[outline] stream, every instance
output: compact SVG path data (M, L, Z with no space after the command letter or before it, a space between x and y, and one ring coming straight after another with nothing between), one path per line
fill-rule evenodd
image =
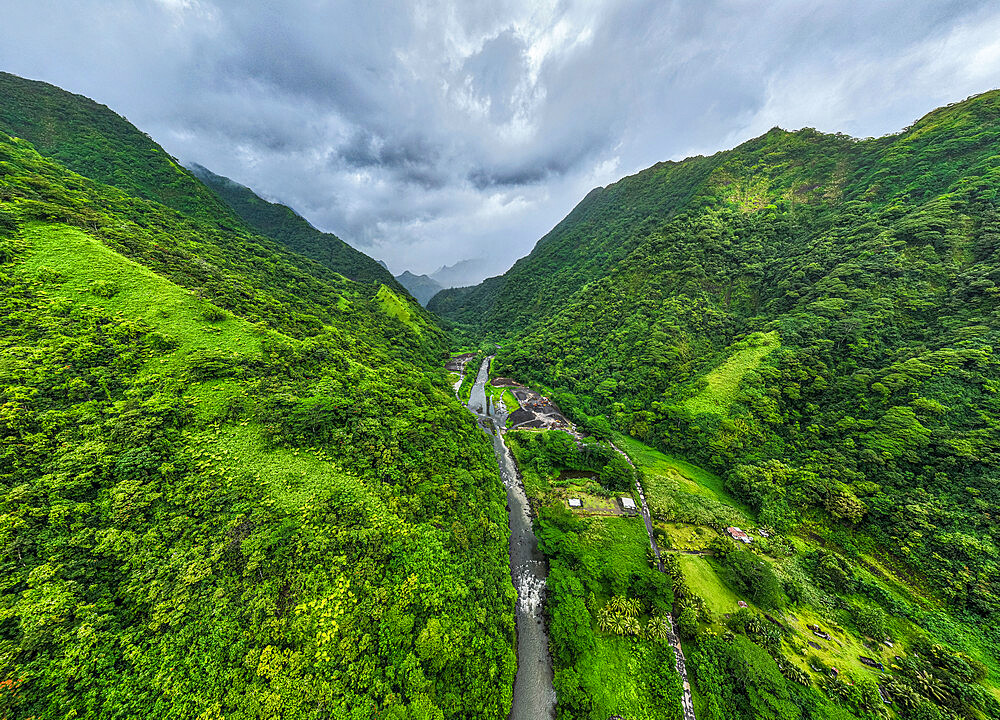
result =
M510 564L512 580L518 595L516 610L517 648L517 671L514 684L510 720L542 720L553 717L556 699L553 683L553 672L548 649L548 639L542 615L543 598L548 564L539 549L532 527L528 501L518 477L515 463L497 428L505 427L507 412L493 406L485 391L491 357L483 361L471 391L468 407L477 417L481 426L491 438L507 497L510 533Z

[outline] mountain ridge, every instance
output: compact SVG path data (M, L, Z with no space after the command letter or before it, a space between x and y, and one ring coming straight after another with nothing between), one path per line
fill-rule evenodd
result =
M416 275L407 270L396 277L396 280L407 289L422 306L426 307L431 298L441 290L442 286L432 278L426 274L420 275Z
M398 291L405 290L386 269L373 259L352 247L334 234L318 230L304 217L289 206L264 200L251 189L226 177L217 174L194 162L191 168L192 173L206 184L238 216L251 227L259 232L280 242L294 252L310 258L353 280L384 283Z
M0 715L7 717L117 716L124 717L346 717L359 711L391 717L500 717L508 713L514 672L514 591L510 576L502 486L491 447L453 392L441 363L448 346L441 330L395 282L357 282L249 227L196 178L164 156L146 136L106 109L48 86L2 77L0 135L0 523ZM13 116L46 150L6 132ZM61 127L61 116L96 123Z

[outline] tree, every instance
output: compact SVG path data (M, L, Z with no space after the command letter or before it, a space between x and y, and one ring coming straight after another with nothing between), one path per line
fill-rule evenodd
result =
M678 631L682 639L689 640L695 639L698 633L698 622L697 613L693 607L689 606L683 609L677 618L677 623Z

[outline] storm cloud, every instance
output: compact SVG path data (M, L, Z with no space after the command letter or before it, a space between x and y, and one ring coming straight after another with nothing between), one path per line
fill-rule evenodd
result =
M897 131L933 108L1000 85L1000 8L994 1L916 0L879 2L619 1L529 0L373 2L198 0L8 0L4 5L0 68L92 97L126 116L184 162L199 163L291 206L317 225L387 263L392 271L428 272L463 259L483 259L470 281L502 271L566 214L587 191L662 160L715 152L778 126L874 136Z

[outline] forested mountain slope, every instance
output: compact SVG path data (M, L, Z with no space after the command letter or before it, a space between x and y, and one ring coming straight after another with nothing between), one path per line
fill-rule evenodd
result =
M32 130L38 145L0 133L0 717L505 717L513 674L513 592L507 561L507 530L502 488L490 447L449 388L440 365L445 339L415 303L385 285L357 283L246 228L195 178L179 167L172 187L159 154L88 129L95 105L61 96L55 111L45 85L39 98L3 103L0 112Z
M381 282L400 292L404 289L389 272L373 259L355 249L333 234L321 232L290 208L282 204L269 202L261 198L250 189L223 176L218 175L199 165L194 165L192 169L196 176L208 185L248 226L265 235L276 240L292 251L310 258L330 268L351 279L364 282Z
M690 200L691 196L720 160L717 154L711 158L697 158L680 163L661 163L639 175L626 178L613 185L591 191L572 212L538 243L529 256L520 260L505 274L470 288L447 289L436 295L428 305L429 309L451 320L508 336L522 330L538 318L556 311L578 289L591 280L601 277L628 254L631 248L662 219L673 215Z
M50 84L0 72L0 132L28 140L42 154L55 160L68 169L100 182L117 187L136 197L159 202L181 212L195 213L222 223L236 219L209 189L181 166L147 135L109 108L81 95L73 94Z
M829 539L831 551L810 567L828 588L844 594L857 591L853 570L865 552L882 557L997 646L1000 615L1000 394L1000 92L994 91L932 112L898 135L862 140L804 130L792 133L776 129L731 151L652 168L592 194L508 273L475 288L438 294L430 308L492 339L509 339L495 362L495 373L550 387L561 407L602 434L613 426L651 444L700 460L720 473L728 490L754 510L760 522L785 532L805 526Z

